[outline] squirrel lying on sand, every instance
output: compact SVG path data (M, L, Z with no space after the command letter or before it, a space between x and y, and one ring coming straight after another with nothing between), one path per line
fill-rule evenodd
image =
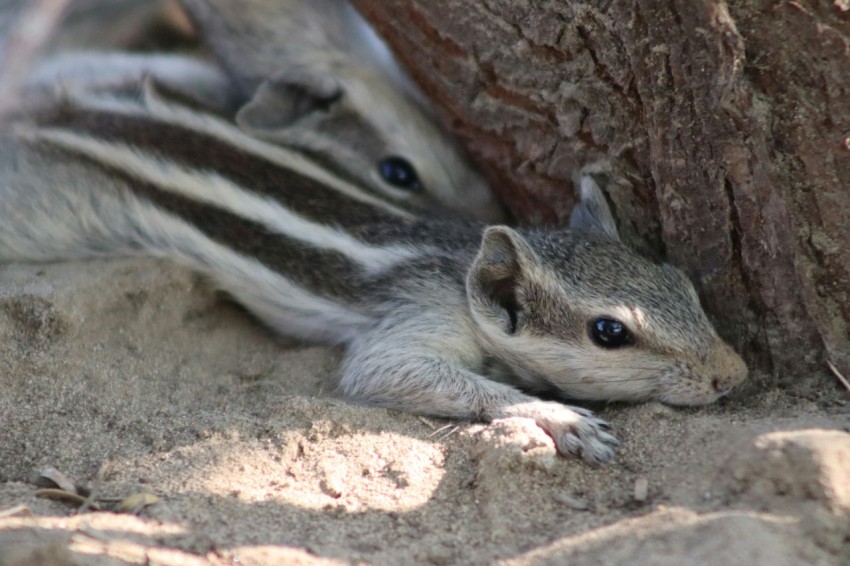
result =
M542 230L493 225L442 208L408 207L400 199L379 198L348 177L307 158L280 158L279 147L247 134L239 125L159 88L154 76L144 79L141 96L91 94L42 100L20 112L13 126L0 136L0 261L33 260L140 254L171 258L207 275L268 325L287 336L346 346L339 386L348 398L426 415L485 420L509 416L530 417L553 438L559 451L596 464L611 459L616 441L607 424L585 409L540 399L536 394L576 400L625 401L657 400L674 405L700 405L715 401L747 377L744 362L713 330L687 277L674 267L652 263L623 246L600 186L589 175L580 179L581 198L567 228Z

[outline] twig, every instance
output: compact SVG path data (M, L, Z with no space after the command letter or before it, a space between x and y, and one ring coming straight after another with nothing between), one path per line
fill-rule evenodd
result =
M102 463L97 472L88 495L77 510L77 513L82 513L91 509L97 509L99 508L96 503L102 480L105 474L109 461L107 460Z
M445 440L454 434L458 432L461 428L459 425L455 425L453 428L439 438L441 441Z
M833 363L828 359L826 362L831 371L847 390L850 393L850 381L847 380Z
M7 115L16 104L27 75L40 51L48 41L61 20L69 0L33 0L25 5L9 29L11 30L5 44L3 60L0 64L0 125L2 125Z
M452 422L450 422L442 427L438 428L428 435L429 438L434 437L438 435L438 440L444 440L459 430L461 427ZM441 435L440 434L448 429L448 431Z
M0 519L12 517L21 514L25 516L31 516L31 511L27 505L23 504L19 504L7 509L0 511Z
M449 423L435 430L428 435L428 438L433 437L450 428L456 425L454 424L456 423L450 422Z

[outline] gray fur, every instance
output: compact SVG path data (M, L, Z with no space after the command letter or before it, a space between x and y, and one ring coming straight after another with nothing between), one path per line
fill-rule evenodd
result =
M374 187L386 198L399 201L419 198L384 181L378 174L378 162L387 156L405 157L416 168L427 196L435 203L493 222L505 217L482 178L469 164L457 144L438 127L434 115L414 86L405 77L375 34L345 0L182 0L204 38L242 96L243 104L236 114L237 124L258 139L320 155L326 166L365 186Z
M615 219L609 207L604 195L590 175L581 178L579 185L580 193L580 200L571 213L570 224L574 229L590 232L599 232L612 239L619 240L620 238Z
M687 279L677 270L645 261L603 231L539 230L492 227L444 211L437 220L415 212L398 212L340 189L322 185L282 163L234 144L243 168L256 174L241 176L228 163L223 149L203 164L181 163L145 144L121 120L139 120L105 104L100 111L112 121L80 121L85 113L67 107L21 119L0 143L0 260L40 260L98 255L145 254L171 258L204 273L273 328L292 337L347 345L340 386L349 398L423 414L486 420L504 417L531 417L554 438L559 451L596 463L611 459L616 442L605 423L583 409L533 397L543 392L566 398L607 401L656 399L673 404L709 404L746 377L746 367L710 326ZM637 337L634 346L607 351L590 342L588 322L601 315L622 320ZM192 145L191 136L211 136L200 126L172 148L179 160L179 146ZM590 179L583 190L600 207L599 189ZM155 129L161 125L142 114L142 125ZM265 184L264 178L280 179L281 191ZM225 141L210 138L205 142L210 149Z
M350 184L355 184L378 197L404 207L445 206L493 222L505 216L483 179L475 172L451 137L440 129L433 114L370 29L344 0L225 1L211 0L188 0L184 3L217 59L214 65L186 55L146 55L86 50L62 53L44 63L32 74L26 99L98 98L108 93L134 98L149 78L162 97L178 96L183 102L233 122L248 136L301 154ZM421 191L393 187L379 175L378 162L389 156L403 157L413 165L421 180ZM112 26L108 18L116 13L131 16L137 9L145 11L141 0L113 0L105 7L87 6L85 12L101 26ZM62 33L70 45L102 47L103 43L75 25Z
M86 51L96 50L141 49L148 51L154 48L191 45L195 39L185 17L181 17L174 0L74 0L67 3L60 28L53 33L50 42L46 47L48 53L56 53L81 50Z
M596 463L611 459L617 442L606 423L584 409L535 397L539 394L574 400L637 401L653 399L680 406L713 402L746 377L746 366L710 325L687 278L673 267L651 263L622 245L602 190L591 177L582 177L580 199L570 228L543 230L490 226L455 212L469 209L464 199L433 197L451 210L428 211L428 203L368 190L349 166L366 161L345 153L347 131L379 130L385 116L351 130L335 128L310 111L310 101L323 97L362 100L367 80L317 66L290 66L278 76L263 60L249 60L239 82L249 86L250 100L238 101L241 125L209 109L208 96L177 80L177 90L194 101L176 100L158 88L165 74L159 63L149 63L139 93L136 70L125 71L117 87L97 72L69 92L53 90L50 73L33 83L37 98L0 137L0 261L35 260L142 254L170 258L205 274L273 328L290 337L346 345L340 387L349 398L417 413L467 419L530 418L551 435L559 451ZM598 317L618 319L633 333L633 344L608 350L595 344L588 329ZM329 157L319 165L291 148L301 143ZM288 90L295 83L307 89L307 105L295 104ZM201 84L215 85L220 76L200 69ZM217 1L185 0L197 10L210 9ZM351 113L342 106L338 116L371 116L362 107ZM294 3L261 3L269 10ZM222 40L238 45L239 32ZM332 159L346 154L347 168ZM425 126L414 120L411 133ZM260 33L257 41L276 43Z
M112 95L117 96L137 97L146 79L152 79L158 84L208 112L223 115L231 111L239 103L229 78L217 67L198 59L186 56L165 54L143 55L120 52L75 51L59 54L46 60L36 67L28 78L26 89L29 105L50 105L67 98L94 98Z

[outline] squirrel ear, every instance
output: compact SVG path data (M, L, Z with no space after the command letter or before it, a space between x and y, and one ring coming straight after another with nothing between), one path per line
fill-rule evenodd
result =
M477 313L496 317L505 331L511 334L516 331L519 313L523 310L523 287L528 284L531 267L538 261L536 255L521 235L507 226L494 226L486 229L482 239L481 246L467 277L467 291L471 306Z
M577 230L601 233L619 242L620 238L615 220L608 204L602 191L594 179L590 175L586 175L581 178L580 185L580 202L576 205L571 214L569 228Z
M236 123L248 133L268 135L290 126L299 121L312 118L319 119L343 96L343 89L337 78L329 74L300 67L290 69L262 82L251 99L237 112Z

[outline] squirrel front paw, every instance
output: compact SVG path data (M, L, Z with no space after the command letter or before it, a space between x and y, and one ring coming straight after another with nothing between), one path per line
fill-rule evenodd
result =
M583 458L587 462L593 464L602 464L614 459L614 448L619 445L619 441L610 432L612 427L605 421L595 416L593 412L578 407L566 408L568 412L578 416L578 418L561 416L553 422L537 423L553 437L559 452Z
M507 415L532 418L554 441L557 449L562 455L579 457L591 464L602 464L614 459L614 447L619 446L619 441L610 433L611 427L607 422L599 418L592 412L582 408L564 405L554 402L539 401L513 405L506 411Z

